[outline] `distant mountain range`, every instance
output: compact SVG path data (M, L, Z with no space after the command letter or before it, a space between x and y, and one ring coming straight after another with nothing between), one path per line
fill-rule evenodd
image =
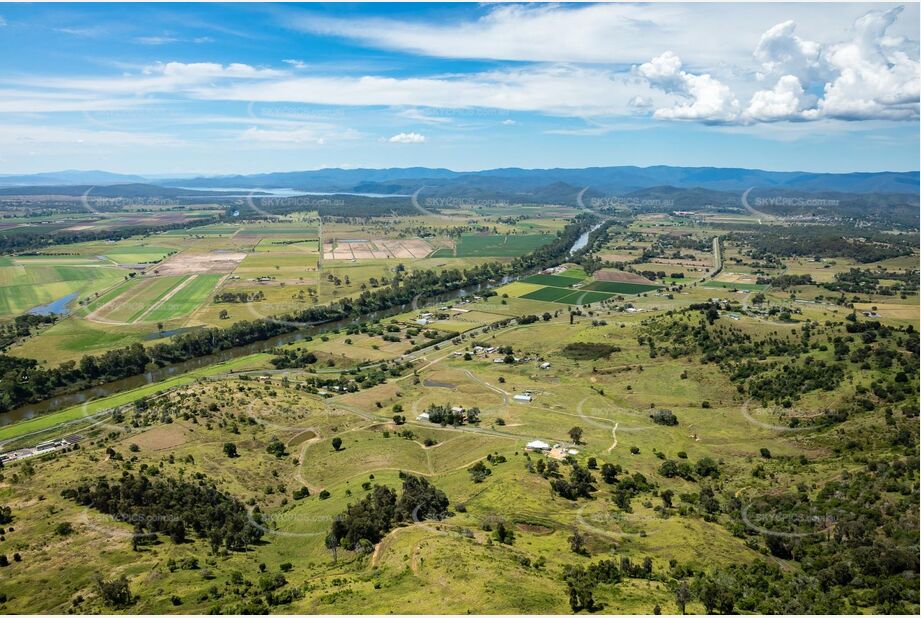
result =
M310 192L344 192L398 194L411 194L420 189L428 196L454 196L469 199L515 199L549 203L561 195L577 193L587 187L593 195L621 196L645 189L667 186L683 189L698 189L727 192L740 192L752 187L761 190L787 190L800 192L881 193L919 194L919 172L866 172L844 173L779 172L739 168L690 167L655 166L651 167L618 166L576 169L534 169L504 168L472 172L457 172L442 168L334 169L242 175L176 178L148 177L117 174L101 171L66 171L24 175L0 175L0 187L74 185L106 185L146 183L168 187L212 188L284 188Z

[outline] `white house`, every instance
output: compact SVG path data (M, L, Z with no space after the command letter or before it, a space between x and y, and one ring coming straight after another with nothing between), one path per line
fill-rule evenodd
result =
M551 363L547 362L544 362L539 365L540 370L541 369L548 369L551 367Z
M526 446L526 450L537 451L545 451L550 449L550 445L542 441L538 440L530 441Z
M517 401L527 402L531 402L533 397L529 394L517 394L513 396L513 399Z
M428 413L422 412L424 413L419 414L416 418L417 421L428 421L430 417Z

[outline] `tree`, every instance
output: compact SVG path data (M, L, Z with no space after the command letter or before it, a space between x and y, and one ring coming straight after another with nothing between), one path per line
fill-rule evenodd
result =
M97 575L97 588L104 603L109 606L116 609L123 609L131 605L135 598L131 595L128 581L125 575L112 580L104 580L101 576Z
M672 508L673 502L674 493L671 489L667 489L660 494L663 504L664 508Z
M568 433L570 437L574 444L580 444L583 433L582 427L575 426L570 429Z
M568 567L565 578L569 591L570 605L573 612L578 612L583 609L592 611L595 606L593 596L595 581L591 574L581 567Z
M691 599L691 593L688 585L686 581L682 580L675 589L675 599L681 614L685 614L686 610L686 605Z
M239 456L237 450L236 444L228 442L223 445L223 451L225 455L229 458L235 458Z
M491 470L482 461L478 461L472 466L468 470L474 483L481 483L491 474Z
M334 449L334 450L339 451L342 445L342 439L338 436L333 438L331 442Z
M584 537L576 530L569 539L571 551L577 554L587 554Z
M503 544L511 545L514 543L515 537L513 530L505 526L504 522L499 522L495 530L493 535L496 541Z

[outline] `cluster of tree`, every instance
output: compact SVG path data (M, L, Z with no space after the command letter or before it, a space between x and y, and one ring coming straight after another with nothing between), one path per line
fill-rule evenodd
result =
M905 272L851 268L846 272L836 273L833 281L820 284L825 288L832 291L859 294L876 294L888 296L912 294L918 292L918 270L910 270ZM884 280L896 281L895 283L885 285L880 282Z
M15 229L15 233L0 234L0 254L20 253L50 246L97 241L117 241L134 236L145 235L171 230L192 228L216 223L220 219L215 216L191 219L183 222L158 225L136 225L106 229L98 229L76 230L63 228L50 230L46 229L33 231L28 228Z
M386 486L376 485L357 503L348 505L347 510L335 518L326 544L331 548L339 547L356 550L368 550L396 525L406 522L445 517L449 503L445 494L424 478L400 473L403 478L402 493L398 497L396 491Z
M264 300L265 295L262 291L248 292L223 291L214 296L214 303L246 303Z
M824 258L843 257L850 258L860 263L869 263L911 254L911 249L918 245L918 233L895 235L865 227L847 226L774 226L767 228L763 226L753 226L747 230L730 233L727 240L746 244L751 248L753 257L770 254L786 257L819 257Z
M763 404L775 402L787 405L800 398L803 394L817 390L834 391L844 378L845 374L841 363L833 363L807 356L802 363L758 363L751 360L738 364L730 376L732 380L743 384L748 394Z
M261 539L263 532L250 517L244 505L238 500L220 491L212 484L202 481L196 483L170 478L152 480L144 475L137 476L127 473L117 480L99 479L93 484L83 482L76 487L63 489L60 495L83 506L91 507L117 520L133 524L135 531L135 539L147 535L166 534L175 543L185 542L191 533L208 541L213 549L242 550Z
M147 347L137 343L122 349L111 350L101 355L85 355L79 362L67 361L54 368L42 369L35 360L0 355L0 412L57 395L144 373L153 364L160 367L267 339L294 330L294 326L279 321L260 320L238 322L226 328L207 328L175 336L171 342Z
M578 565L569 565L564 568L563 578L567 585L571 609L576 613L582 610L595 611L601 608L595 605L594 592L596 587L601 584L615 584L620 582L623 577L616 563L610 560L603 560L585 567Z
M550 481L550 485L553 491L558 495L569 500L576 500L580 498L590 498L593 491L596 490L595 484L596 480L589 470L581 466L576 462L572 461L569 479L557 478Z
M658 473L667 478L671 478L678 477L688 481L695 481L695 474L699 477L719 477L719 470L718 463L710 457L703 457L693 467L688 461L683 461L665 460L661 465Z
M596 360L607 357L616 352L621 351L618 346L603 343L583 342L568 343L560 352L565 357L575 360Z
M678 425L678 418L670 409L657 409L650 417L654 423L667 426L674 426Z
M305 349L278 348L274 356L270 361L273 366L278 369L304 368L317 362L317 356L312 352Z
M420 214L408 197L370 197L355 195L337 194L323 197L310 197L309 209L318 211L320 217L333 221L358 222L377 217L411 216ZM274 215L283 215L305 210L304 198L294 197L289 199L273 197L252 197L252 201L256 208L250 208L249 202L236 204L228 210L237 212L237 218L252 219L262 219L266 217L265 212Z
M782 290L786 290L791 287L814 284L811 274L793 275L785 274L774 277L759 276L756 281L760 285L771 285Z
M39 327L54 324L59 317L55 314L40 315L36 314L25 314L17 316L12 320L4 323L0 323L0 350L4 350L14 343L21 339L27 338L33 334L33 330Z
M459 409L455 411L450 404L446 405L431 404L425 411L429 416L429 421L444 426L448 425L459 426L468 423L472 424L479 423L480 408L474 407L467 409Z

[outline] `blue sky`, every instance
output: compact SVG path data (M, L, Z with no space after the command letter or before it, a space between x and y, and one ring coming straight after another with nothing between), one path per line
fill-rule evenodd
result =
M917 4L813 4L432 5L428 4L200 4L0 4L0 174L65 169L94 169L147 174L223 174L342 167L428 166L467 170L501 167L577 167L615 165L696 165L815 171L917 170L919 145L919 17Z

